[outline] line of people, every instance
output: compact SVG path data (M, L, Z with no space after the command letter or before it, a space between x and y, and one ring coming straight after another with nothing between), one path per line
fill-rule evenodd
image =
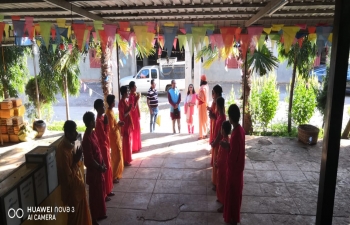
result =
M83 116L83 121L86 127L81 146L75 147L75 143L78 135L76 122L69 120L64 123L64 136L60 143L56 154L59 180L61 185L61 193L63 204L74 208L76 212L68 214L68 220L67 224L72 224L97 225L99 220L107 218L105 201L111 201L111 197L115 195L113 191L113 185L118 183L122 177L124 166L130 166L132 161L132 153L139 152L141 148L141 138L139 102L140 95L135 92L137 88L134 82L129 82L130 94L128 95L127 87L122 87L120 91L122 97L118 105L119 115L119 121L117 122L113 109L115 106L115 95L108 95L106 99L108 106L106 111L103 99L96 99L93 106L97 113L96 119L94 112L86 112ZM87 204L87 199L82 168L83 168L82 161L86 168L86 182L89 186L89 204Z

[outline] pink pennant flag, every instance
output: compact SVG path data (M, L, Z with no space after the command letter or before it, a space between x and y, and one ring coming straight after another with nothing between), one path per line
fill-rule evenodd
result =
M158 55L160 56L162 54L162 50L160 46L158 50Z
M292 41L293 46L296 42L297 44L297 38L294 38L293 43Z
M92 32L93 38L95 43L96 41L97 43L97 37L96 32Z
M259 40L263 30L263 27L248 27L247 30L248 28L248 33L251 37L256 36L257 36L257 40Z
M155 27L156 23L154 22L147 22L146 24L148 27L148 32L153 33L155 33L156 29L155 31Z
M299 29L305 30L307 28L307 24L297 24L295 25L301 28Z
M210 35L209 37L212 50L213 50L216 45L215 36L214 35Z
M115 25L106 25L106 23L104 26L104 30L107 37L109 47L110 46L112 46L115 42L115 37L117 29L117 26Z
M22 18L20 16L11 16L12 21L18 21Z
M180 29L179 29L181 33L186 34L186 30L182 28Z
M130 33L129 31L118 30L118 34L119 34L121 38L127 41L129 41Z
M177 38L174 38L173 45L174 49L176 49L177 43Z
M235 41L238 42L240 41L240 37L241 31L242 29L239 27L238 26L235 32Z
M246 58L246 54L251 41L251 36L248 34L241 34L241 42L242 58L244 59Z
M25 17L25 26L24 31L27 31L28 33L29 39L32 40L34 36L33 20L35 18L31 17Z
M215 42L217 47L220 48L224 47L223 39L221 34L214 34Z

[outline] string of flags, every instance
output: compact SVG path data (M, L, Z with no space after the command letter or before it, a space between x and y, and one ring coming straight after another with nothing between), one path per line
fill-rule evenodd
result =
M283 24L274 24L270 27L253 26L243 30L242 28L233 26L219 27L218 32L214 33L215 29L214 24L203 24L203 26L196 26L192 23L188 23L184 24L184 28L180 28L172 23L166 23L161 26L156 22L145 22L144 25L130 26L130 22L126 21L121 21L116 25L103 24L103 21L93 21L93 27L83 21L73 21L71 25L66 24L66 19L57 19L56 23L46 22L40 22L37 24L33 23L34 17L25 17L24 20L19 16L12 16L12 24L4 23L2 14L0 17L0 34L5 33L5 39L9 37L10 30L13 30L16 37L16 45L23 45L26 39L33 40L35 36L38 46L44 44L48 49L50 41L54 43L51 47L55 48L60 44L63 38L68 40L75 46L82 50L87 47L90 41L100 42L103 51L107 46L113 46L118 35L117 40L127 41L130 47L134 47L138 45L146 49L154 48L157 39L159 46L158 53L165 49L169 57L173 48L179 42L180 49L185 47L192 55L195 48L198 52L203 46L214 48L224 49L227 54L231 48L237 42L244 54L248 49L252 52L267 39L270 39L273 45L277 41L283 43L287 53L293 44L299 43L301 46L305 37L317 45L318 52L323 48L331 45L333 27L321 23L316 26L307 26L307 24L296 24L293 26L286 26ZM0 35L0 43L4 36ZM160 35L160 27L162 31Z
M104 98L104 96L95 91L91 88L84 82L81 80L80 81L81 88L83 88L84 92L88 89L89 93L90 98L91 97L93 93L94 93L99 96L103 98Z

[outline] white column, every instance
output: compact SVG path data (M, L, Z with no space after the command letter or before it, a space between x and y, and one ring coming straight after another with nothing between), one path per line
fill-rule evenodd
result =
M112 50L111 58L112 64L112 75L113 73L112 80L112 94L116 96L117 101L119 101L118 97L119 95L118 78L118 69L119 63L117 61L116 50L115 46Z
M194 62L194 76L193 83L197 94L200 86L200 78L202 74L202 63L200 59L198 62L195 59ZM194 58L196 58L197 52L196 48L194 46ZM199 48L200 50L200 45Z
M190 51L188 47L188 45L187 41L184 47L185 47L185 92L187 92L188 86L193 83L192 76L192 56Z

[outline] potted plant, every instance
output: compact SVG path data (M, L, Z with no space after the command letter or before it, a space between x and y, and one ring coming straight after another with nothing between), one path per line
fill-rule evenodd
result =
M298 77L297 80L294 94L293 99L292 118L294 123L298 125L298 140L306 144L316 144L318 137L319 129L313 125L307 124L311 118L315 111L317 103L316 98L317 94L318 86L317 78L311 77L306 80L301 77Z

